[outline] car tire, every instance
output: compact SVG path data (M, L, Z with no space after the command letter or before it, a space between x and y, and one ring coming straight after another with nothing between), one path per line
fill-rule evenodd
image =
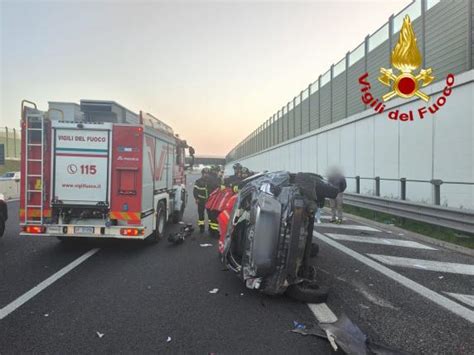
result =
M314 282L304 281L300 283L292 285L287 288L286 293L289 297L298 301L309 303L322 303L327 301L328 295L328 288L321 286Z
M163 237L166 224L166 207L164 202L160 201L157 206L156 214L156 223L154 232L148 237L147 236L146 241L152 244L158 243Z

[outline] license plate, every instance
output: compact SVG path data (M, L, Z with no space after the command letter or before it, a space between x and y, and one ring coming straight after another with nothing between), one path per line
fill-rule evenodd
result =
M48 229L47 229L49 233L61 233L62 231L61 227L53 226L52 227L48 227Z
M74 233L81 234L93 234L94 232L94 227L74 227Z

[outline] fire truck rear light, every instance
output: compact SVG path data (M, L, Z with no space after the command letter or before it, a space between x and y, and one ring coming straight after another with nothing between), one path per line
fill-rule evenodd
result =
M143 229L135 228L121 228L120 233L125 236L140 236L144 234L144 230Z
M32 226L25 226L23 227L23 231L26 233L37 234L44 233L45 231L45 227L41 226L36 226L30 225Z

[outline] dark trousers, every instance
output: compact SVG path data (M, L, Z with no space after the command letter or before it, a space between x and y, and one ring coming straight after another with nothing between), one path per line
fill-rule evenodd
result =
M198 213L198 219L197 223L200 230L204 231L205 227L205 207L206 201L198 201L197 205Z

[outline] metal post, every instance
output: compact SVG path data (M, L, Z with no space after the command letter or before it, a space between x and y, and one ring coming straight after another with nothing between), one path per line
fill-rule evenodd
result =
M16 139L16 130L17 129L13 128L13 145L14 153L14 157L17 158L17 154Z
M369 44L369 40L370 36L368 34L365 38L364 43L364 71L367 72L368 72L368 62ZM364 108L367 109L367 104L364 104Z
M296 95L293 99L293 110L291 110L293 118L293 138L296 137L296 109L295 111L296 103Z
M391 63L391 57L392 49L394 46L393 38L394 20L394 15L392 14L389 18L388 22L389 36L388 41L389 39L389 44L388 53L387 58L388 56L388 62Z
M472 52L473 40L474 40L473 35L474 28L473 19L473 6L469 1L468 3L468 36L467 41L468 39L467 48L467 68L469 69L473 69L474 65L472 56ZM426 3L425 5L425 10L426 8Z
M356 193L359 194L360 194L360 176L355 176L356 184Z
M5 146L5 156L6 158L9 157L9 141L8 143L9 138L8 131L8 127L5 127L5 138L6 136L5 143L6 143Z
M376 196L380 196L380 178L381 177L377 176L375 178L375 194Z
M433 186L433 194L434 204L436 205L440 205L440 187L443 182L442 180L438 179L433 179L430 181Z
M400 180L401 186L400 184L401 190L401 200L406 200L406 183L407 179L405 178L400 178Z
M321 77L323 76L319 75L318 80L318 128L322 127L321 126Z
M287 120L287 140L291 139L290 138L290 129L289 131L290 125L290 112L289 108L290 106L290 102L288 102L286 106Z
M303 91L301 91L300 94L300 98L299 102L300 108L300 134L303 134L303 109L302 105L303 99Z
M330 121L332 124L333 120L333 87L334 69L334 64L332 64L330 68Z
M349 61L350 55L350 51L346 53L345 62L345 118L347 118L349 114L348 113L348 85L349 87L348 80Z
M312 85L313 84L309 84L308 87L308 132L312 131L311 130L311 97L312 91L311 93Z

